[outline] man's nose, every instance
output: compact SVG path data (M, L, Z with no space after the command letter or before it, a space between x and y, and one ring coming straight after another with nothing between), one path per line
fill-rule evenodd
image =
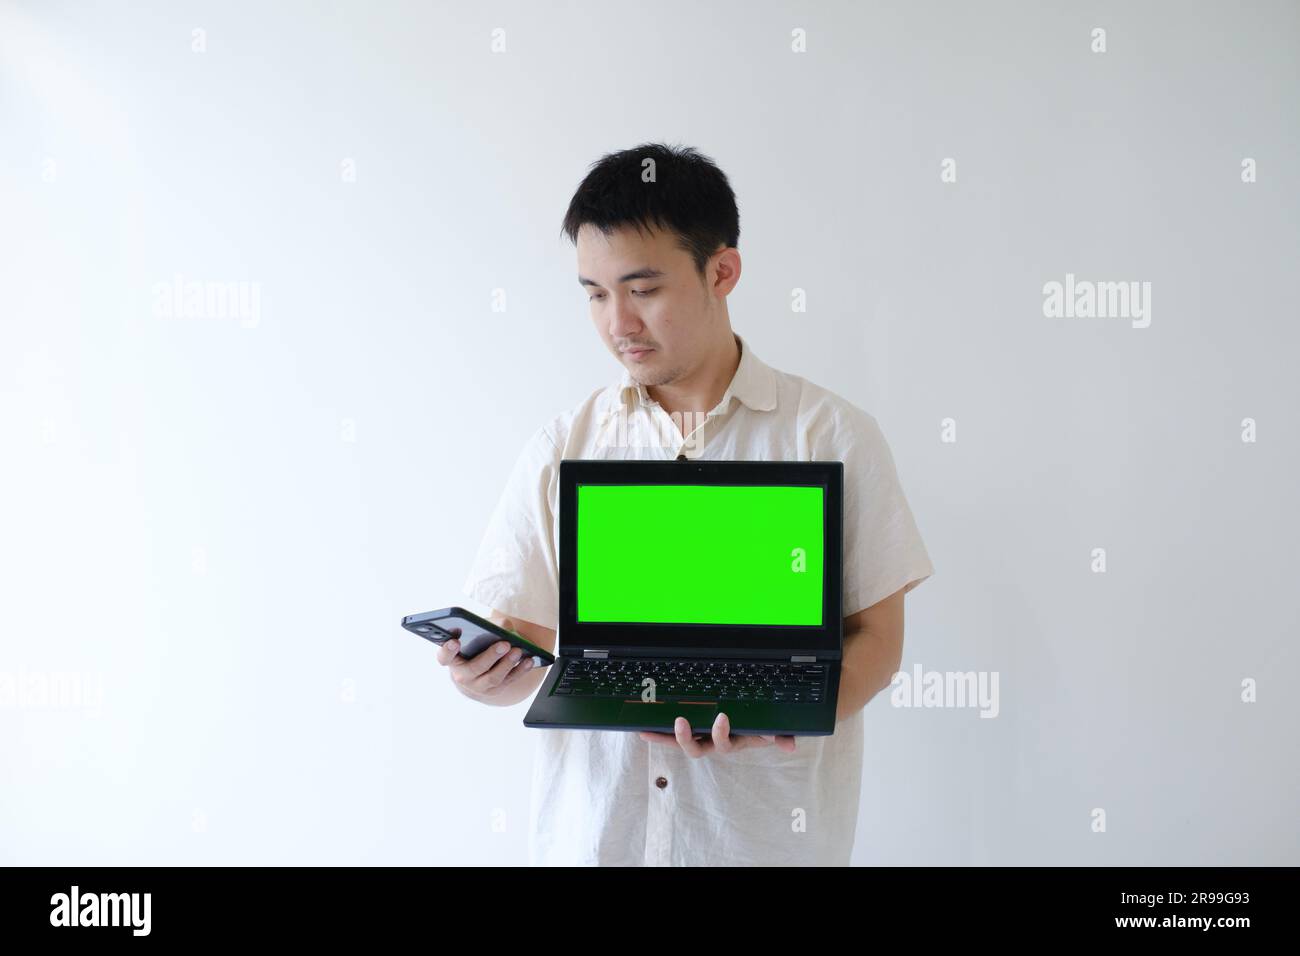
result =
M614 296L611 301L609 320L609 327L611 338L622 338L637 334L641 329L642 325L630 301Z

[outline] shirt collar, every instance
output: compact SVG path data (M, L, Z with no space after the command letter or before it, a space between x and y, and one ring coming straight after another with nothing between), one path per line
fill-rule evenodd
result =
M720 408L725 411L729 406L733 396L755 411L769 411L775 409L777 404L777 384L775 371L760 359L739 334L732 332L740 351L740 361L732 380L720 401ZM636 381L625 366L616 395L617 400L627 405L636 400L644 406L652 401L645 386Z

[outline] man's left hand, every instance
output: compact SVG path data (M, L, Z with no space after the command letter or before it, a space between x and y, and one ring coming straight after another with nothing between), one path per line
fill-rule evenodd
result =
M719 713L712 727L711 735L693 735L688 719L679 716L674 723L674 733L639 732L639 737L649 742L668 746L679 747L690 757L700 757L717 753L729 753L752 747L775 746L786 752L792 752L796 749L795 737L783 735L731 735L729 720L724 713Z

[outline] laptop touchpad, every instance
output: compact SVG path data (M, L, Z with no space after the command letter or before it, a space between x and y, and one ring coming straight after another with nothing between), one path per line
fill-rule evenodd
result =
M639 702L625 702L619 713L619 722L660 726L667 732L672 732L674 721L679 716L687 718L691 723L693 730L697 733L709 732L718 712L718 705L714 703L702 703L664 702L657 703Z

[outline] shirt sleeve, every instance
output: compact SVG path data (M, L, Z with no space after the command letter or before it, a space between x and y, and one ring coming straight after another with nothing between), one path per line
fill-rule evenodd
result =
M855 407L834 430L836 449L826 457L844 462L844 544L843 612L846 617L870 607L899 590L911 591L935 572L899 480L892 453L874 416Z
M517 458L469 570L462 589L466 596L504 614L553 629L558 629L558 544L557 529L559 449L545 425L532 434Z

